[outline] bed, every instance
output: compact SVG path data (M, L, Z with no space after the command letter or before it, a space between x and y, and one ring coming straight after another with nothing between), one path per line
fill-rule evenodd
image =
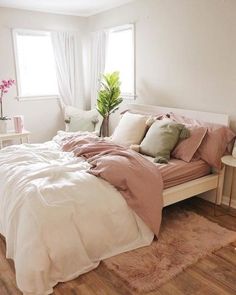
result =
M17 284L20 290L25 294L51 294L55 285L59 282L71 280L88 271L97 267L101 260L126 251L149 245L152 241L154 236L152 231L134 211L127 204L119 192L111 184L104 180L87 173L90 166L83 158L75 158L71 152L65 153L61 151L58 144L61 140L59 135L52 141L43 144L33 145L12 146L0 151L0 233L6 238L7 250L7 258L13 259L15 264ZM190 197L204 193L208 196L210 191L217 192L217 201L221 202L224 169L218 174L211 171L210 167L201 162L191 163L188 167L192 170L196 169L193 179L186 181L186 174L173 179L169 172L174 169L167 167L178 166L178 160L173 160L164 168L159 167L164 177L163 205L167 206ZM228 125L228 116L216 114L189 111L174 109L181 114L187 114L195 118ZM168 112L173 109L138 105L129 105L129 108L151 112L159 110ZM177 169L175 175L179 174Z
M212 169L211 173L202 177L168 188L163 191L164 207L186 199L194 196L198 196L207 200L221 205L222 201L223 185L224 180L225 168L220 171L216 172ZM146 112L151 114L162 113L168 113L172 112L196 119L216 124L220 124L228 127L230 122L228 114L222 114L206 112L183 109L150 105L136 104L130 103L122 106L121 112L127 109L131 110L136 111ZM119 115L117 112L113 117L111 123L112 129L113 131L119 119Z

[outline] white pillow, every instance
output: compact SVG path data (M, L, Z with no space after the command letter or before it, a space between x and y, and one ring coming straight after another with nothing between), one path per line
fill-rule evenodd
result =
M102 122L103 119L96 109L95 109L88 111L81 110L77 108L69 106L65 106L65 120L70 122L66 124L66 131L72 132L81 131L88 131L90 132L97 131L99 132Z
M146 129L147 127L146 122L148 118L148 117L143 115L126 112L122 117L112 136L112 141L118 144L129 146L133 144L140 144L145 134Z

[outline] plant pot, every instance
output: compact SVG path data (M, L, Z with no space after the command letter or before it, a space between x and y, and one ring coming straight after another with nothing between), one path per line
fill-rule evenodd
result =
M7 120L1 120L0 118L0 134L4 134L7 133Z
M103 122L101 127L100 134L101 137L105 137L109 136L109 116L103 118Z

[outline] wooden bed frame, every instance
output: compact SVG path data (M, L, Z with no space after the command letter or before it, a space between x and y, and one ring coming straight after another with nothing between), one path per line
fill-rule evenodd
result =
M218 173L212 171L212 174L166 189L163 191L164 207L186 199L195 196L199 196L212 202L217 202L217 204L222 204L222 199L224 176L225 171L224 168ZM130 103L131 104L123 104L121 108L121 112L126 109L129 109L135 111L140 111L147 112L151 114L155 114L173 112L184 115L191 118L208 122L213 123L229 126L229 116L225 114L220 114L180 109L149 105L134 104ZM112 122L113 126L116 126L119 115L120 112L117 112L116 117L113 117Z

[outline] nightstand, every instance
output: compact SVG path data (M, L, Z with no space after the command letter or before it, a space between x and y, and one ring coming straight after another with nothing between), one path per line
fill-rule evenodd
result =
M228 215L230 215L234 217L236 217L235 215L231 214L230 213L231 206L232 200L233 186L233 182L235 178L236 174L235 175L236 162L236 158L235 158L231 155L226 155L221 158L221 162L226 166L231 167L233 169L232 174L230 186L229 205L228 203Z
M3 143L4 141L13 140L19 140L21 144L25 142L28 143L29 143L29 137L31 133L28 131L25 130L21 133L15 133L14 131L2 134L0 134L0 149L4 148L3 147Z

